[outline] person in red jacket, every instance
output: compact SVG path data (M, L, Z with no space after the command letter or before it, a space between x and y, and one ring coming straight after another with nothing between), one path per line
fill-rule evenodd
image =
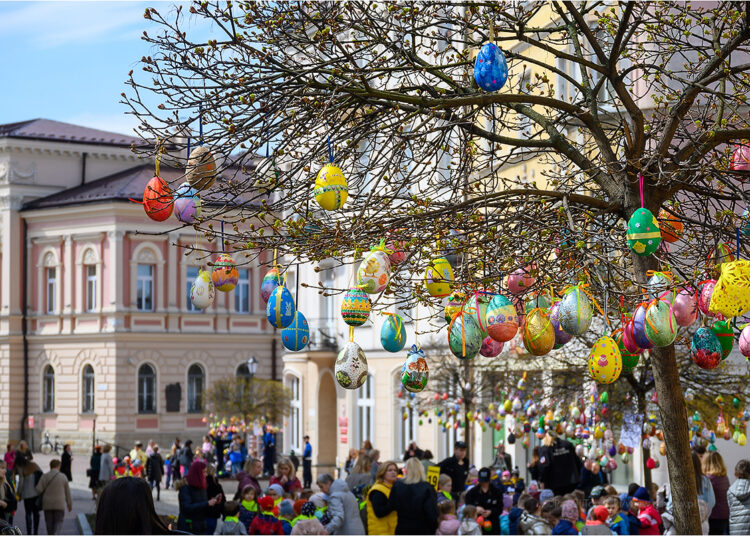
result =
M638 519L640 523L639 535L660 535L660 530L659 528L662 523L661 516L651 503L651 499L648 492L645 487L639 487L635 493L631 502L638 510Z
M273 498L269 497L263 497L257 501L261 512L255 517L250 525L248 532L249 535L284 535L283 526L279 519L274 516L272 512L275 506Z

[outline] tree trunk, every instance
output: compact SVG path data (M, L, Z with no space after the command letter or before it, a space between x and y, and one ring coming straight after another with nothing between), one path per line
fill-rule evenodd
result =
M650 457L650 449L643 448L643 438L641 438L640 447L642 451L642 462L644 478L644 486L649 490L651 489L652 479L651 471L647 466L647 461ZM646 403L645 393L640 390L637 393L637 398L638 410L645 422L647 418L646 411L647 404Z

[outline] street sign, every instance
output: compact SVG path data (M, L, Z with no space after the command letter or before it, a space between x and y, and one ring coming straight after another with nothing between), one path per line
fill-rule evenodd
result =
M427 469L427 477L426 475L427 482L434 486L437 491L440 472L440 467L435 465L436 466L429 466Z

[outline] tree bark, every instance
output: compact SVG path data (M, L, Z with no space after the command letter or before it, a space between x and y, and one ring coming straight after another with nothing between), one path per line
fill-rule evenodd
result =
M644 478L644 487L649 490L651 489L652 479L652 475L651 471L647 466L647 461L650 457L651 449L647 449L643 447L643 436L641 439L640 447L642 451L642 462ZM645 392L638 390L637 393L637 397L638 411L645 421L647 417L646 412L647 402L646 404Z

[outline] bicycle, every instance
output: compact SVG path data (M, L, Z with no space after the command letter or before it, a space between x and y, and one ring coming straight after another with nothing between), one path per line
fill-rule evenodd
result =
M62 447L62 443L59 443L58 440L59 436L56 435L55 438L54 445L50 440L49 431L44 432L43 440L40 446L40 450L43 454L48 455L53 451L58 454L60 454L60 450Z

